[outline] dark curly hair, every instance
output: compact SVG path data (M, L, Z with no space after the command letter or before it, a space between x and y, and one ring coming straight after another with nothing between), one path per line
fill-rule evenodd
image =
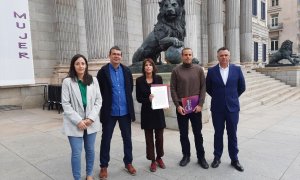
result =
M88 72L88 65L86 57L80 54L76 54L71 60L69 71L67 77L69 77L74 81L76 81L78 77L77 78L77 74L75 68L75 64L76 60L80 59L78 58L83 58L86 64L86 67L83 78L83 84L88 85L89 85L93 82L93 78L92 77Z
M157 72L157 68L154 62L151 58L148 58L144 59L142 66L142 72L144 76L146 76L145 71L145 65L148 61L152 66L153 68L152 74L153 78L155 76Z

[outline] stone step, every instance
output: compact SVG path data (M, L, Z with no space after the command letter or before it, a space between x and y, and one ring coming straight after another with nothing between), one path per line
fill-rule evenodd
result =
M265 75L261 73L254 70L248 71L244 71L246 70L242 69L242 72L244 76L246 76L251 75L249 76L254 75L260 74Z
M295 101L300 100L300 88L294 88L293 92L294 90L295 93L285 101L290 102L291 102Z
M265 97L272 96L273 94L277 94L283 91L288 90L289 90L290 87L287 85L281 85L283 86L278 86L271 89L269 89L265 91L258 94L257 94L250 96L255 99L259 100Z
M247 76L243 77L246 79L244 80L249 80L250 81L254 79L261 78L269 78L267 76L263 75L257 75L253 76Z
M244 76L248 76L249 74L249 76L254 75L266 75L264 74L263 74L254 70L250 71L249 73L243 70L242 71Z
M241 111L249 110L259 106L263 106L262 105L260 101L253 101L244 105L241 105Z
M246 96L243 94L242 96L241 94L240 101L240 106L245 106L253 102L259 102L257 101L251 97Z
M277 86L281 86L282 84L279 82L264 82L262 83L250 86L246 86L246 94L253 94L261 92L266 90L270 88L273 88Z
M247 88L248 87L252 87L253 86L262 84L268 82L281 82L279 80L271 79L267 79L261 78L263 79L256 79L252 81L248 82L250 81L246 81Z
M290 91L290 89L281 89L283 90L277 93L275 93L271 95L265 97L261 99L260 100L264 106L265 105L268 104L270 102L275 100L279 97Z
M282 86L289 87L291 86L287 85L286 85L280 82L264 82L259 84L246 87L246 91L245 94L250 95L255 95L257 93L263 92L268 90L271 89Z
M267 88L267 87L271 87L285 85L285 84L279 81L275 81L275 80L273 81L268 81L255 84L254 84L247 86L246 85L246 90L250 92L251 91L255 91L255 89L258 93L261 88L261 90Z
M254 94L250 96L245 94L247 98L246 97L244 101L242 97L241 100L243 104L251 103L251 101L259 101L264 98L270 97L274 94L277 94L279 92L284 91L288 88L291 88L285 85L281 85L283 86L278 86L271 89L269 89L265 91Z
M294 88L291 87L290 91L286 93L281 95L275 99L275 100L268 103L265 105L271 106L275 105L279 103L285 102L292 98L293 97L300 92L298 91Z
M290 88L285 89L279 93L270 95L260 99L259 100L251 101L251 98L247 98L249 99L244 102L241 102L241 110L249 110L258 106L272 106L282 102L284 102L297 93L299 93L293 89L295 88L290 87ZM296 98L299 98L300 100L300 96Z
M245 79L246 84L254 84L258 82L271 81L276 80L274 79L269 78L263 77L265 78L261 77L256 77L258 78L253 78L249 80L250 79Z

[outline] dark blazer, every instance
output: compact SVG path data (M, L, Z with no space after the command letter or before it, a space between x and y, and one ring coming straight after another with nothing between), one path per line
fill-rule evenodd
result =
M211 102L211 111L214 112L223 112L227 109L230 112L238 112L240 109L239 101L239 97L245 90L246 89L245 84L245 80L240 67L230 64L229 67L229 72L227 81L226 85L224 85L220 72L219 68L219 64L217 64L217 65L213 67L208 69L208 71L206 79L206 90L208 94L212 97Z
M136 98L139 103L142 103L141 112L141 128L144 129L158 129L165 128L166 126L164 113L163 109L161 109L153 110L151 107L151 103L149 99L149 95L151 94L150 86L152 86L147 83L145 75L140 77L136 79ZM151 84L162 84L163 82L161 76L157 75L156 74L153 78L153 83Z
M112 101L112 83L110 75L109 66L109 64L105 64L98 72L97 77L98 80L103 101L102 102L102 106L100 112L100 122L103 123L109 119L110 119L111 115ZM121 64L120 65L122 66L125 83L125 90L126 98L127 102L128 112L132 121L135 121L135 114L134 110L132 94L133 90L133 79L132 74L129 68Z

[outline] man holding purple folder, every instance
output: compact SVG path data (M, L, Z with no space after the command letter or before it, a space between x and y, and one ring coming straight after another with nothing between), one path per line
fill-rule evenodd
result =
M210 168L205 158L205 153L203 145L203 139L201 131L202 129L202 113L201 113L205 98L206 89L205 78L204 72L201 66L192 63L193 53L191 48L184 48L182 51L182 64L174 68L171 75L171 93L172 99L176 107L177 120L180 133L180 140L182 148L183 157L179 164L181 166L186 166L190 161L190 142L188 137L189 121L190 119L192 127L195 141L195 145L197 153L198 163L202 168L206 169ZM192 111L188 110L192 109Z

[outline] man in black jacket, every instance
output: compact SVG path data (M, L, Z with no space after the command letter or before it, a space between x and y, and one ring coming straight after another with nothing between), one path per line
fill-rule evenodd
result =
M116 123L118 121L122 136L124 144L124 156L123 161L125 165L125 169L132 175L136 175L136 171L132 165L132 151L131 128L131 121L135 121L135 117L132 94L133 88L133 80L131 72L127 66L121 65L122 53L119 47L115 46L110 49L109 54L110 62L101 68L98 73L97 76L99 83L101 94L103 98L102 105L100 113L100 120L102 124L102 135L100 153L100 165L101 169L99 175L100 179L106 179L108 175L107 173L107 169L110 158L110 146L111 140Z

